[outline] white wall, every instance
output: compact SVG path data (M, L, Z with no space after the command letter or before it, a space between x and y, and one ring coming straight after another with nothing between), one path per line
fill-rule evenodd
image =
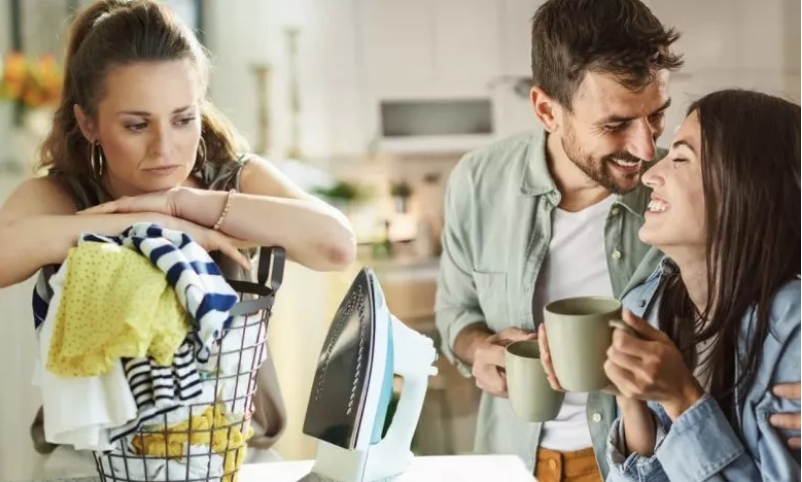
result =
M257 132L256 79L250 68L257 63L264 63L268 61L267 38L267 2L256 0L236 0L234 1L208 1L204 2L206 25L205 42L211 51L213 67L210 90L214 103L224 112L243 135L253 143Z
M712 91L727 88L749 88L784 97L799 102L800 44L799 0L729 0L707 1L685 0L651 0L647 2L662 22L679 30L683 34L676 46L677 51L684 55L685 64L682 70L672 76L670 86L673 103L667 117L667 128L663 138L664 144L669 141L675 127L681 123L688 105L694 99Z
M10 143L11 109L8 103L4 102L0 102L0 166L8 159L8 146ZM5 53L10 49L11 40L9 35L4 33L10 32L10 21L8 9L3 1L1 5L4 7L0 9L0 30L3 34L0 37L0 63L2 63L2 59Z
M214 66L210 89L213 101L229 118L252 145L256 143L259 128L257 120L259 107L256 102L257 82L252 69L257 63L271 67L269 104L271 143L269 155L282 157L290 145L290 100L288 43L284 30L289 24L299 28L298 45L298 79L301 84L302 151L316 157L323 157L334 140L330 135L332 126L327 116L333 111L353 108L347 102L354 99L357 82L355 74L353 16L350 8L352 1L284 0L239 0L224 2L206 0L206 43L211 51Z
M299 29L297 78L300 85L300 145L302 153L309 161L325 165L331 152L359 155L368 148L362 141L365 127L360 113L354 112L361 106L359 94L362 89L358 73L360 59L357 50L358 35L360 27L356 13L357 0L257 0L263 21L259 24L259 34L245 41L249 48L260 52L260 59L271 67L271 88L269 101L271 142L268 154L275 157L284 157L290 145L291 127L289 45L285 31L289 26ZM213 99L227 111L229 102L249 106L237 111L247 115L235 117L238 113L232 113L232 119L243 125L256 127L255 123L257 107L253 102L254 84L249 84L249 90L226 90L230 79L223 79L218 67L212 90ZM210 47L218 51L218 46L210 41Z

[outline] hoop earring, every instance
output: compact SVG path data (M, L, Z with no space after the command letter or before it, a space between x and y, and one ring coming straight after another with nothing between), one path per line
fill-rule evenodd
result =
M102 178L105 163L104 158L102 151L102 147L99 142L90 142L90 164L93 176L98 180Z

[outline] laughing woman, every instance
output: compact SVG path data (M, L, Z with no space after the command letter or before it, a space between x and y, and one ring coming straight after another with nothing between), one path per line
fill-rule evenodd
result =
M653 189L653 199L639 237L668 255L659 269L643 284L629 292L622 301L631 311L624 318L641 336L637 338L617 329L604 370L617 389L621 416L612 427L608 449L611 481L788 481L800 479L799 451L785 445L790 436L798 445L799 429L780 433L768 422L771 414L800 411L799 400L778 399L771 391L776 384L800 381L800 106L778 98L749 91L720 91L694 102L666 157L644 175L643 181Z
M25 280L45 266L62 263L82 232L116 235L134 223L146 221L185 232L209 251L215 251L222 270L229 278L246 276L250 261L240 249L249 246L283 246L289 258L319 272L346 268L356 255L354 237L347 219L336 210L298 189L268 162L247 153L237 144L234 131L206 98L209 64L205 52L191 31L175 19L169 10L152 0L104 0L93 3L76 17L72 25L66 58L66 74L62 99L42 151L42 165L49 174L23 182L0 209L0 288ZM269 448L285 425L284 409L269 357L259 374L254 421L258 428L248 444L255 448ZM45 441L41 409L31 430L37 450L46 454L56 448Z

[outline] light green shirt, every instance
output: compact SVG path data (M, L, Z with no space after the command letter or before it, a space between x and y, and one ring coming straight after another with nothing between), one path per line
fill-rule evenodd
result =
M457 359L453 351L455 338L468 325L479 322L486 323L495 333L511 326L534 332L543 315L532 312L536 281L548 250L552 232L552 211L561 202L561 195L548 171L544 131L538 130L511 137L466 155L453 170L449 178L445 206L445 223L436 302L436 322L443 340L442 351L464 376L470 376L470 368ZM637 237L650 196L649 188L641 186L630 193L617 197L608 214L605 226L605 248L611 283L616 296L622 295L629 282L641 281L632 277L650 249ZM524 422L515 417L507 400L483 393L479 408L474 448L478 453L516 454L534 471L541 424ZM608 429L615 416L614 398L597 392L588 397L588 421L598 462L603 474L607 472L604 450ZM659 262L660 253L651 253L649 265L637 271L643 280Z

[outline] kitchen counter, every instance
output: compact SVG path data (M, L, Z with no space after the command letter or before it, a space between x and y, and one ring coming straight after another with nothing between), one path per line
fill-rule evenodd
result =
M493 480L500 480L506 482L537 482L526 469L523 463L518 457L509 455L497 456L449 456L415 457L409 469L395 481L400 482L440 482L450 480L464 482L485 482ZM309 472L314 462L310 460L246 465L240 471L239 482L297 482ZM72 479L50 480L45 482L98 482L100 478L94 477Z

